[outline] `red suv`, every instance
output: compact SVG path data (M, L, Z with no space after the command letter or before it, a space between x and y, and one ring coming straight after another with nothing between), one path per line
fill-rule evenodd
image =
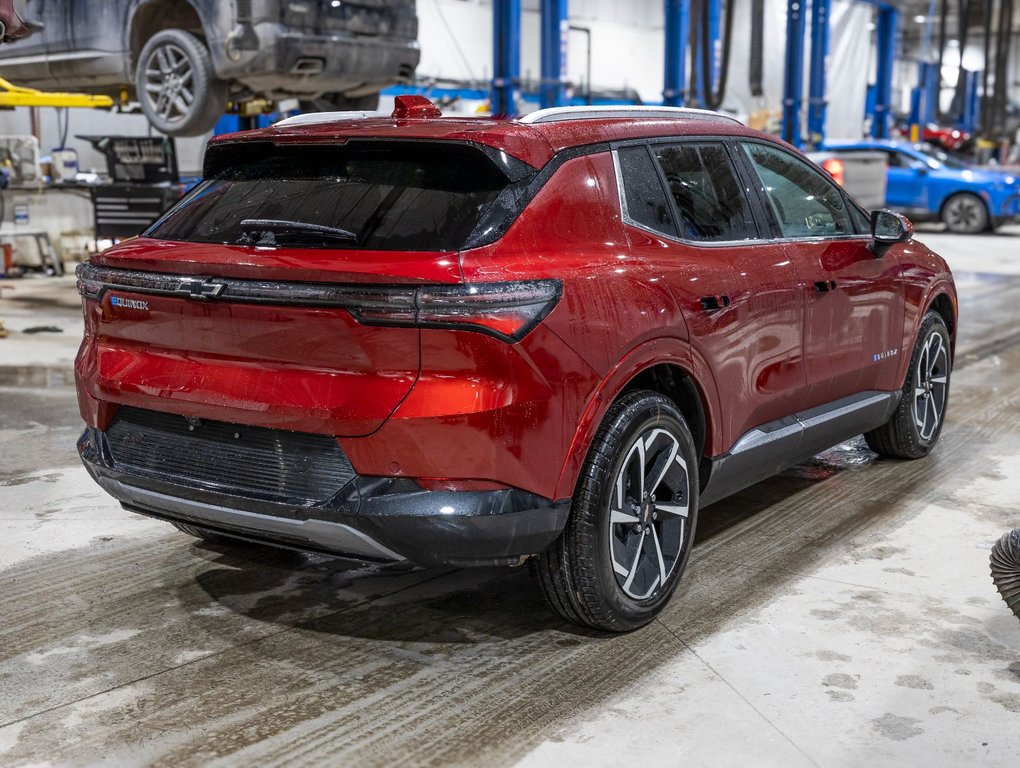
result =
M714 113L654 108L553 108L515 120L445 118L421 97L403 97L392 116L311 115L286 120L271 128L214 138L207 149L203 182L142 235L108 250L77 270L87 328L76 366L81 413L88 425L77 446L92 477L128 509L169 521L195 536L242 539L363 559L463 566L530 563L550 605L567 620L609 630L629 630L651 620L673 593L690 553L698 510L858 433L881 455L915 459L928 453L939 437L947 402L957 314L955 287L946 262L913 239L909 221L887 211L868 216L840 187L787 145Z

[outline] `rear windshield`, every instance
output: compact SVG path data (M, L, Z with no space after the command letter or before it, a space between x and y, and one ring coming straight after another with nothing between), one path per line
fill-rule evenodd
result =
M144 234L148 237L176 241L286 247L383 250L444 251L460 249L488 207L509 182L505 174L479 149L465 144L388 143L286 147L262 144L215 147L214 171Z

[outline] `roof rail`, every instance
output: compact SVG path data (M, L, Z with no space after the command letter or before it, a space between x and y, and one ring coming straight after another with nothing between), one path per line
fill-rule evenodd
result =
M691 119L722 120L742 124L734 117L717 112L701 109L675 107L640 105L605 105L601 106L570 106L541 109L521 117L518 122L529 124L557 122L572 120L595 119L630 118Z
M286 118L274 123L274 127L285 127L316 124L331 122L355 120L365 118L388 117L385 113L374 111L332 111L328 112L313 112L305 113Z

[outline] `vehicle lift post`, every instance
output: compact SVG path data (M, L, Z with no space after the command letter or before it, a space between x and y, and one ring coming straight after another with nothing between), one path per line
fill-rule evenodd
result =
M564 102L567 73L567 50L569 31L569 15L568 10L569 0L541 0L541 75L540 104L541 108L561 106Z
M666 106L684 106L687 94L686 86L687 74L686 61L690 22L690 0L665 0L665 63L663 101Z
M826 70L830 44L830 0L812 0L811 23L811 42L807 125L809 142L815 147L819 147L824 143L828 101L826 97L827 75Z
M493 0L493 73L491 103L493 115L506 117L515 115L517 111L516 98L519 84L521 36L521 0Z
M804 0L787 0L787 15L784 69L784 86L782 124L782 138L789 143L798 148L803 145L801 130L801 117L806 19Z
M874 105L871 117L871 138L884 139L889 138L891 117L893 73L895 61L896 39L899 16L899 9L884 3L878 3L876 19L876 57L877 61Z

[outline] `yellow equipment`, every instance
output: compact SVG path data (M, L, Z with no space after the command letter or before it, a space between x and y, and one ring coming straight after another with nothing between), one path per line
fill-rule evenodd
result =
M102 108L111 108L114 103L112 98L102 95L94 95L74 93L44 92L34 89L16 86L0 76L0 108L29 107Z

